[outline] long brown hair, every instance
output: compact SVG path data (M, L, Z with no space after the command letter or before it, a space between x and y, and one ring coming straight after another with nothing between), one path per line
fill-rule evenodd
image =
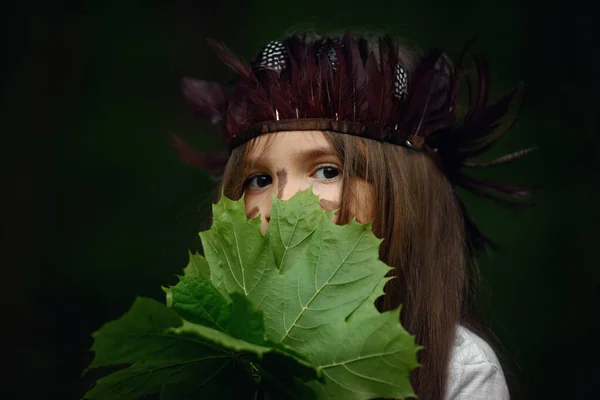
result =
M391 273L398 278L391 280L385 290L386 295L379 299L378 308L382 311L394 308L402 304L401 322L406 329L416 336L417 343L425 347L419 354L420 366L411 376L412 385L420 399L439 399L443 397L452 342L456 327L469 312L470 306L466 294L470 277L465 246L464 223L460 208L452 186L426 155L390 144L343 134L325 132L326 137L343 164L343 185L338 223L347 223L354 215L356 196L350 183L357 178L368 182L375 196L371 196L374 215L373 232L384 240L380 247L380 259L395 269ZM233 150L223 177L223 195L238 200L242 196L244 174L248 166L246 156L252 145L252 141Z

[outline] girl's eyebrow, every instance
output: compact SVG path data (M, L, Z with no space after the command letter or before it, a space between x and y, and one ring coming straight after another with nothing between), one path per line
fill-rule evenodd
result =
M337 155L332 148L322 147L310 148L312 149L301 150L294 153L291 158L296 162L305 162L308 160L320 158L325 157L329 157L334 156L337 160ZM257 165L261 163L261 156L256 157L252 157L247 160L249 165Z
M333 156L337 158L336 154L332 148L322 147L317 147L319 148L314 148L300 151L296 152L293 156L294 160L299 161L304 161L324 157L328 157Z

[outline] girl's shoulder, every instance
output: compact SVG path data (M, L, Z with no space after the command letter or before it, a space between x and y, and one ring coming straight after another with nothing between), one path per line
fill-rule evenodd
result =
M475 400L506 400L510 398L503 371L499 361L492 347L482 338L464 326L458 325L456 330L449 363L446 400L460 400L464 399Z

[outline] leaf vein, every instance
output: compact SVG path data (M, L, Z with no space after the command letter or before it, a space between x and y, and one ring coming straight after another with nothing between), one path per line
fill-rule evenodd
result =
M329 368L334 367L340 365L348 364L373 358L380 357L389 356L393 356L397 353L399 353L407 349L399 349L392 352L377 353L364 356L359 356L353 359L346 360L341 362L334 362L330 364L324 365L320 365L320 367L325 368Z
M298 321L304 314L307 308L317 296L329 282L344 264L348 257L351 255L358 244L362 239L366 232L366 230L362 230L361 234L352 247L348 252L344 258L335 269L331 274L327 280L313 295L305 307L302 307L302 309L290 326L285 332L283 336L279 341L283 342L295 325Z
M245 293L245 289L242 284L241 285L235 274L233 271L229 258L226 253L225 249L221 243L219 243L219 244L227 262L227 264L233 278L237 284L238 286L243 288Z
M231 362L232 361L228 360L210 376L198 385L188 393L188 396L193 394L197 390L204 385L213 378Z
M360 377L364 379L392 386L400 388L402 388L403 387L399 385L392 382L386 381L358 373L358 372L354 371L346 366L346 365L342 364L341 366L352 374L356 376Z
M323 372L326 377L335 383L342 388L350 392L355 394L358 393L365 395L370 395L373 393L369 392L360 391L356 389L352 389L346 386L340 382L336 380L324 370Z
M248 293L245 284L245 269L243 261L241 255L240 247L237 233L236 228L235 230L236 225L233 220L233 218L229 212L228 214L227 214L230 220L233 227L232 231L233 233L236 245L237 252L237 257L240 263L241 272L242 276L242 287L246 296Z
M284 242L283 237L280 238L285 249L279 266L280 273L282 273L281 269L282 267L289 248L289 245L293 237L296 228L300 219L300 216L302 211L304 207L304 205L302 205L297 215L296 216L296 220L295 222L287 244ZM280 219L279 217L277 220L278 221L278 225L280 236L282 235ZM277 205L278 209L278 216L279 214L279 208Z

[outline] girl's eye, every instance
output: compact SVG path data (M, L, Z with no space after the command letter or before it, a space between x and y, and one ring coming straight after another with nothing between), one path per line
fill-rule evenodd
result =
M341 172L337 167L331 166L324 166L317 169L314 174L317 179L324 180L328 181L333 180L339 176Z
M264 174L258 174L251 177L247 179L246 186L247 186L253 189L260 189L265 187L271 184L272 180L271 176Z

